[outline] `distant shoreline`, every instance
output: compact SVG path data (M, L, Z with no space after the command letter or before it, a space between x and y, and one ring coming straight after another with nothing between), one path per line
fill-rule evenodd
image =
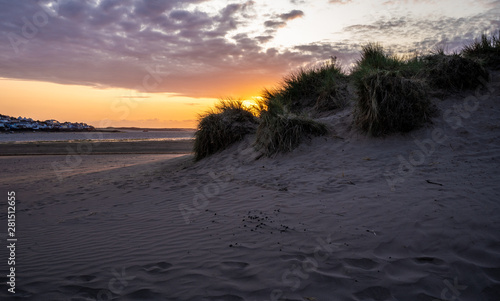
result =
M197 129L193 128L150 128L130 127L109 127L107 128L97 128L96 127L95 132L118 132L126 130L141 131L194 131Z
M95 132L95 130L85 129L32 129L28 128L16 129L9 129L1 128L0 133L6 133L4 134L14 133L18 133L45 132L62 132L66 133L75 132Z
M79 130L77 129L6 129L0 130L0 133L7 133L5 134L14 133L20 133L43 132L62 132L66 133L77 132L115 132L132 131L155 132L172 131L170 132L179 131L194 131L197 129L191 128L149 128L127 127L109 127L111 128L106 128L84 129Z

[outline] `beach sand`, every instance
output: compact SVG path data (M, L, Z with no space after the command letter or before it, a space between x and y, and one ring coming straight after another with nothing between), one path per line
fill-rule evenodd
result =
M350 110L322 119L333 127L332 135L311 140L291 153L257 160L251 145L252 137L222 152L194 164L191 155L130 155L86 156L68 173L58 177L51 168L54 162L65 162L65 156L0 157L0 192L7 200L7 191L16 191L17 203L16 295L21 300L459 300L500 300L500 80L497 76L478 102L461 93L436 102L441 114L433 119L433 124L408 134L377 138L366 137L352 128ZM1 240L6 239L6 202L0 202ZM10 296L4 283L0 292L2 300ZM6 259L0 263L2 276L7 274ZM3 246L2 259L8 253Z
M126 142L120 141L116 142L100 141L60 142L15 142L0 143L0 156L17 155L84 155L93 154L91 155L101 154L160 154L183 153L190 152L193 144L193 140L180 140L176 141L140 141Z

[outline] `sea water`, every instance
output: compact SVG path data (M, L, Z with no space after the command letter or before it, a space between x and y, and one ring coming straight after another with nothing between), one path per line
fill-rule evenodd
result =
M88 140L109 141L164 141L189 140L194 138L194 130L180 130L174 129L156 130L145 130L140 129L136 130L119 130L119 132L102 132L98 131L84 132L18 132L10 133L0 132L0 143L5 142L30 142L53 141L84 141Z

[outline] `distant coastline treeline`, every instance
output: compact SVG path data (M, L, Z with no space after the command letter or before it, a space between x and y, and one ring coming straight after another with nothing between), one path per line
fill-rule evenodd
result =
M5 115L0 114L0 131L8 132L19 131L92 131L96 129L94 127L85 123L77 122L60 122L56 120L52 119L43 121L37 120L33 120L32 118L22 117L13 117Z

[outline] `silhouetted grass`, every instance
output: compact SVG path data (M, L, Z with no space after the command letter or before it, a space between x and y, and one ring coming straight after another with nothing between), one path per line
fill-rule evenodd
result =
M404 59L386 54L382 46L378 44L370 43L362 48L361 56L353 70L352 76L358 95L354 112L354 119L356 124L361 130L374 136L396 132L407 132L418 127L430 119L432 107L426 92L427 86L423 80L417 78L423 71L425 64L416 57L408 59Z
M260 151L265 155L270 157L278 153L282 153L291 151L297 147L304 139L308 139L314 136L319 136L327 134L327 129L325 125L310 119L287 112L285 108L278 109L278 104L274 103L275 108L270 111L262 112L261 121L256 134L255 148ZM282 113L276 113L280 111Z
M198 126L195 136L195 140L193 149L195 154L195 160L199 160L224 149L233 143L242 139L245 135L256 132L258 121L249 109L244 106L241 100L225 99L216 104L214 108L200 115Z
M273 90L264 90L262 97L262 101L260 115L260 123L256 135L254 147L266 156L270 157L278 153L282 153L291 151L299 145L305 139L309 139L314 136L319 136L327 133L327 129L325 125L304 116L300 116L292 112L291 106L296 111L304 111L316 105L309 97L315 95L320 98L319 94L307 84L313 82L318 83L321 76L332 76L332 80L336 78L339 70L328 69L326 64L322 68L306 71L302 70L285 79L284 83L284 87ZM304 101L295 104L290 102L291 95L295 95L295 97L307 97ZM325 87L319 84L316 88L321 87ZM307 91L300 91L301 87ZM338 108L335 103L334 108Z
M489 37L484 33L479 40L475 40L472 44L466 45L462 50L461 53L464 57L473 58L479 59L483 61L485 65L491 68L496 69L500 69L500 30L497 36L493 34Z
M421 71L424 65L416 56L411 58L406 59L395 56L388 55L380 44L374 43L370 43L362 47L361 56L352 71L351 76L354 81L359 81L367 75L377 71L389 71L396 72L405 77L412 77L418 75Z
M350 101L347 87L352 82L357 91L354 110L354 122L363 131L375 136L399 132L407 132L417 128L429 121L435 110L428 96L432 89L441 89L451 91L476 88L489 78L488 72L481 65L481 61L491 65L499 63L500 33L498 37L482 35L481 40L464 47L463 52L446 55L444 49L438 49L428 55L405 58L387 54L381 45L374 43L367 44L362 48L361 57L357 62L350 75L345 75L333 57L330 62L317 67L299 70L285 77L280 86L263 92L262 99L254 108L243 107L242 101L232 100L221 100L214 109L201 115L195 138L194 152L197 160L219 151L240 140L248 133L256 133L254 146L268 157L281 152L289 152L295 148L305 139L326 134L328 130L326 126L307 117L306 114L326 112L345 107Z
M470 58L463 57L458 54L446 55L443 53L437 53L423 57L422 61L425 65L424 71L423 75L428 83L433 88L444 89L450 91L469 89L474 89L483 84L483 82L488 80L489 76L488 72L483 68L479 62Z
M285 77L280 87L270 90L265 90L262 96L265 102L269 102L273 100L277 100L291 111L295 113L300 112L307 108L311 108L317 111L326 111L344 107L348 100L345 91L347 83L347 78L334 58L331 61L320 66L307 69L300 69Z

